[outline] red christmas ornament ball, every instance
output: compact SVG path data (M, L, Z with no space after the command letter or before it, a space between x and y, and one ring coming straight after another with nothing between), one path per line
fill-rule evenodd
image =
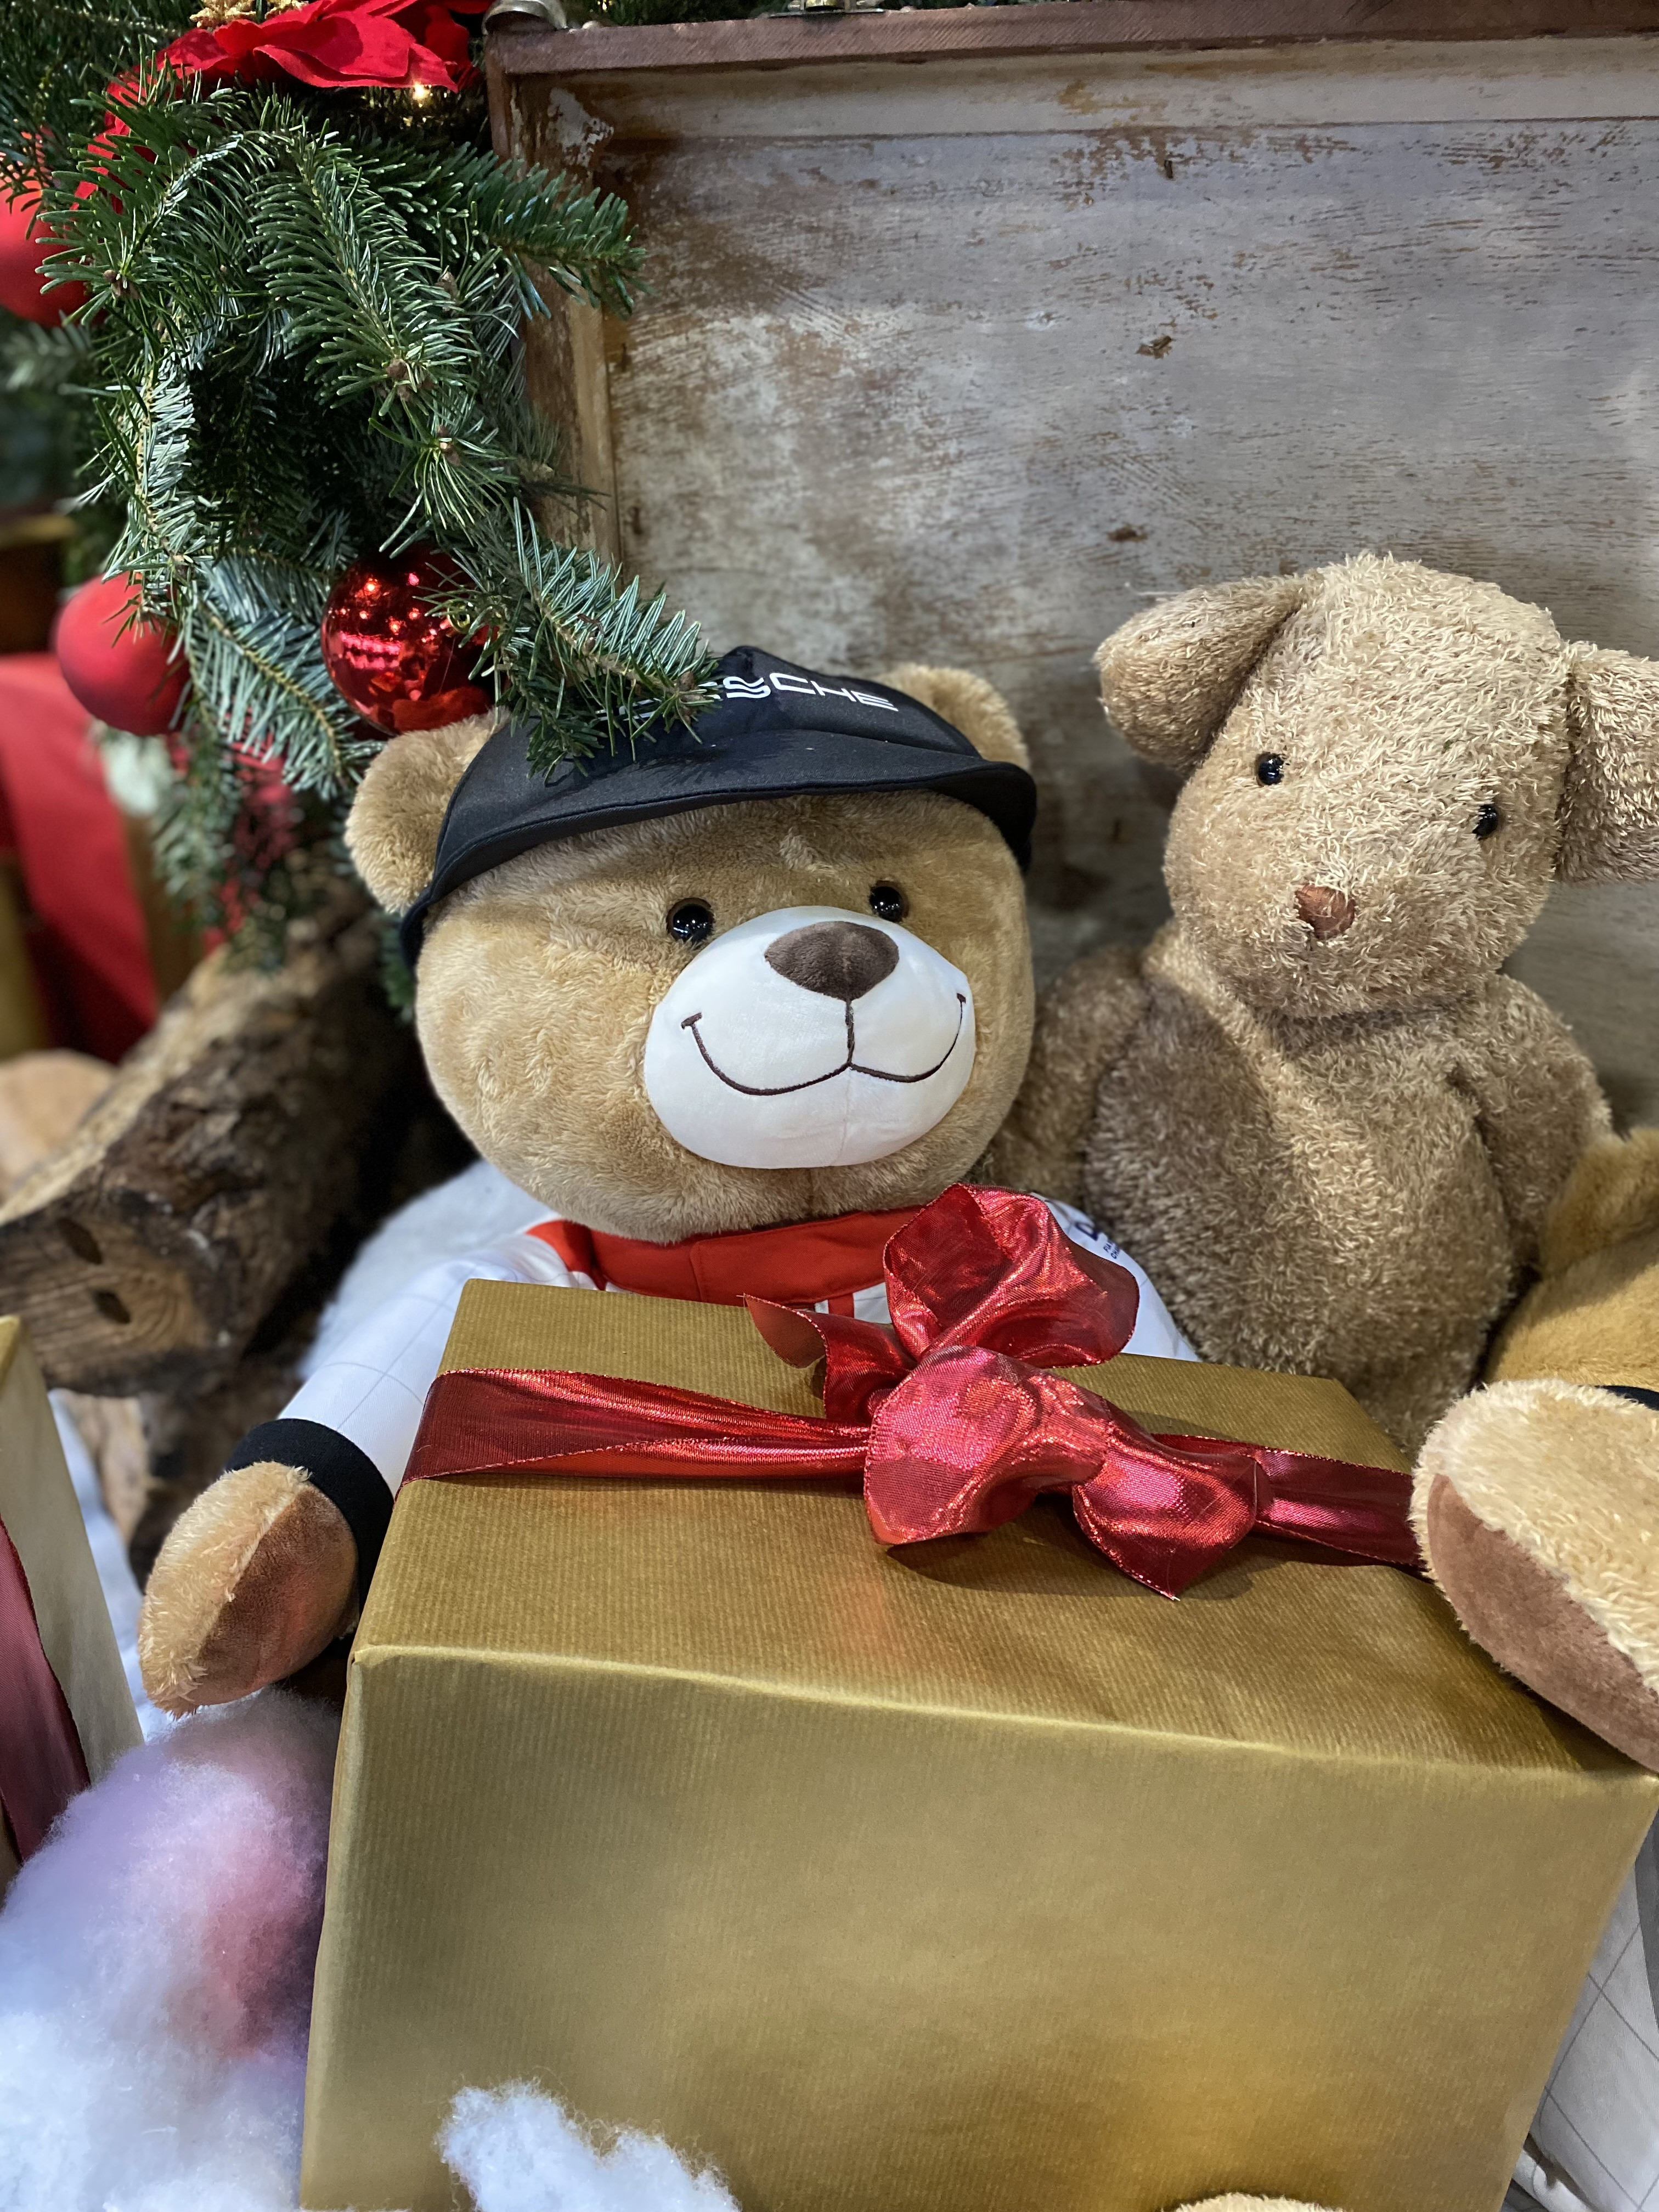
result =
M73 696L90 714L119 730L142 736L161 736L168 732L188 680L188 667L171 631L141 617L123 631L122 626L138 593L137 579L119 573L88 582L71 595L58 616L53 643L61 672Z
M88 296L86 287L77 283L55 284L48 290L40 264L58 242L35 219L40 193L31 188L9 201L0 199L0 304L16 314L47 328L58 325L68 313L82 304Z
M355 562L343 573L330 598L321 628L322 655L332 681L359 714L388 735L436 727L483 713L492 704L490 693L472 679L483 641L463 638L428 603L432 596L454 586L458 573L442 556L426 548L395 557L374 556Z

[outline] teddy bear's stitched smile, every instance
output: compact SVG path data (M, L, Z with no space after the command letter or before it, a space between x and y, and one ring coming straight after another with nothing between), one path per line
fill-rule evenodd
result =
M753 1086L728 1077L714 1059L700 1034L701 1012L681 1020L680 1028L689 1030L705 1064L720 1082L737 1092L753 1097L778 1097L810 1090L849 1072L888 1083L908 1085L927 1081L941 1070L955 1051L962 1036L966 1002L963 993L955 994L958 1008L957 1029L947 1050L933 1066L913 1074L898 1073L861 1065L854 1060L855 1024L852 1001L844 1002L848 1043L846 1057L837 1066L813 1079L780 1086Z

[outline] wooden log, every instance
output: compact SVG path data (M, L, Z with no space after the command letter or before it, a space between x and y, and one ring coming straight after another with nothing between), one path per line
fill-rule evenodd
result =
M285 966L267 973L214 956L203 963L66 1144L31 1174L0 1209L0 1310L23 1316L51 1384L100 1395L207 1390L223 1379L264 1322L352 1217L373 1216L387 1164L399 1155L410 1115L428 1102L412 1034L388 1008L378 983L380 922L352 900L295 930Z

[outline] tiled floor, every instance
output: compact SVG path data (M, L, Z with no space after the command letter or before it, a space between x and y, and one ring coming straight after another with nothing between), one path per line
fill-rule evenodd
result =
M1622 1893L1563 2044L1532 2131L1534 2141L1569 2175L1594 2212L1659 2212L1659 2033L1632 1881Z

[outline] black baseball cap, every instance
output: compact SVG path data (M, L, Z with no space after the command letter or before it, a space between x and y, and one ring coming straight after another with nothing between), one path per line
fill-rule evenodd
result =
M1027 866L1037 794L1031 775L1014 763L984 760L962 732L915 699L877 682L818 673L751 647L740 647L720 659L712 682L718 698L690 725L653 723L630 748L563 761L547 776L529 769L526 725L510 722L488 739L460 779L443 819L432 877L401 923L401 945L410 966L417 960L428 908L465 883L534 847L588 831L701 808L766 798L891 791L932 791L962 800L995 823L1023 869Z

